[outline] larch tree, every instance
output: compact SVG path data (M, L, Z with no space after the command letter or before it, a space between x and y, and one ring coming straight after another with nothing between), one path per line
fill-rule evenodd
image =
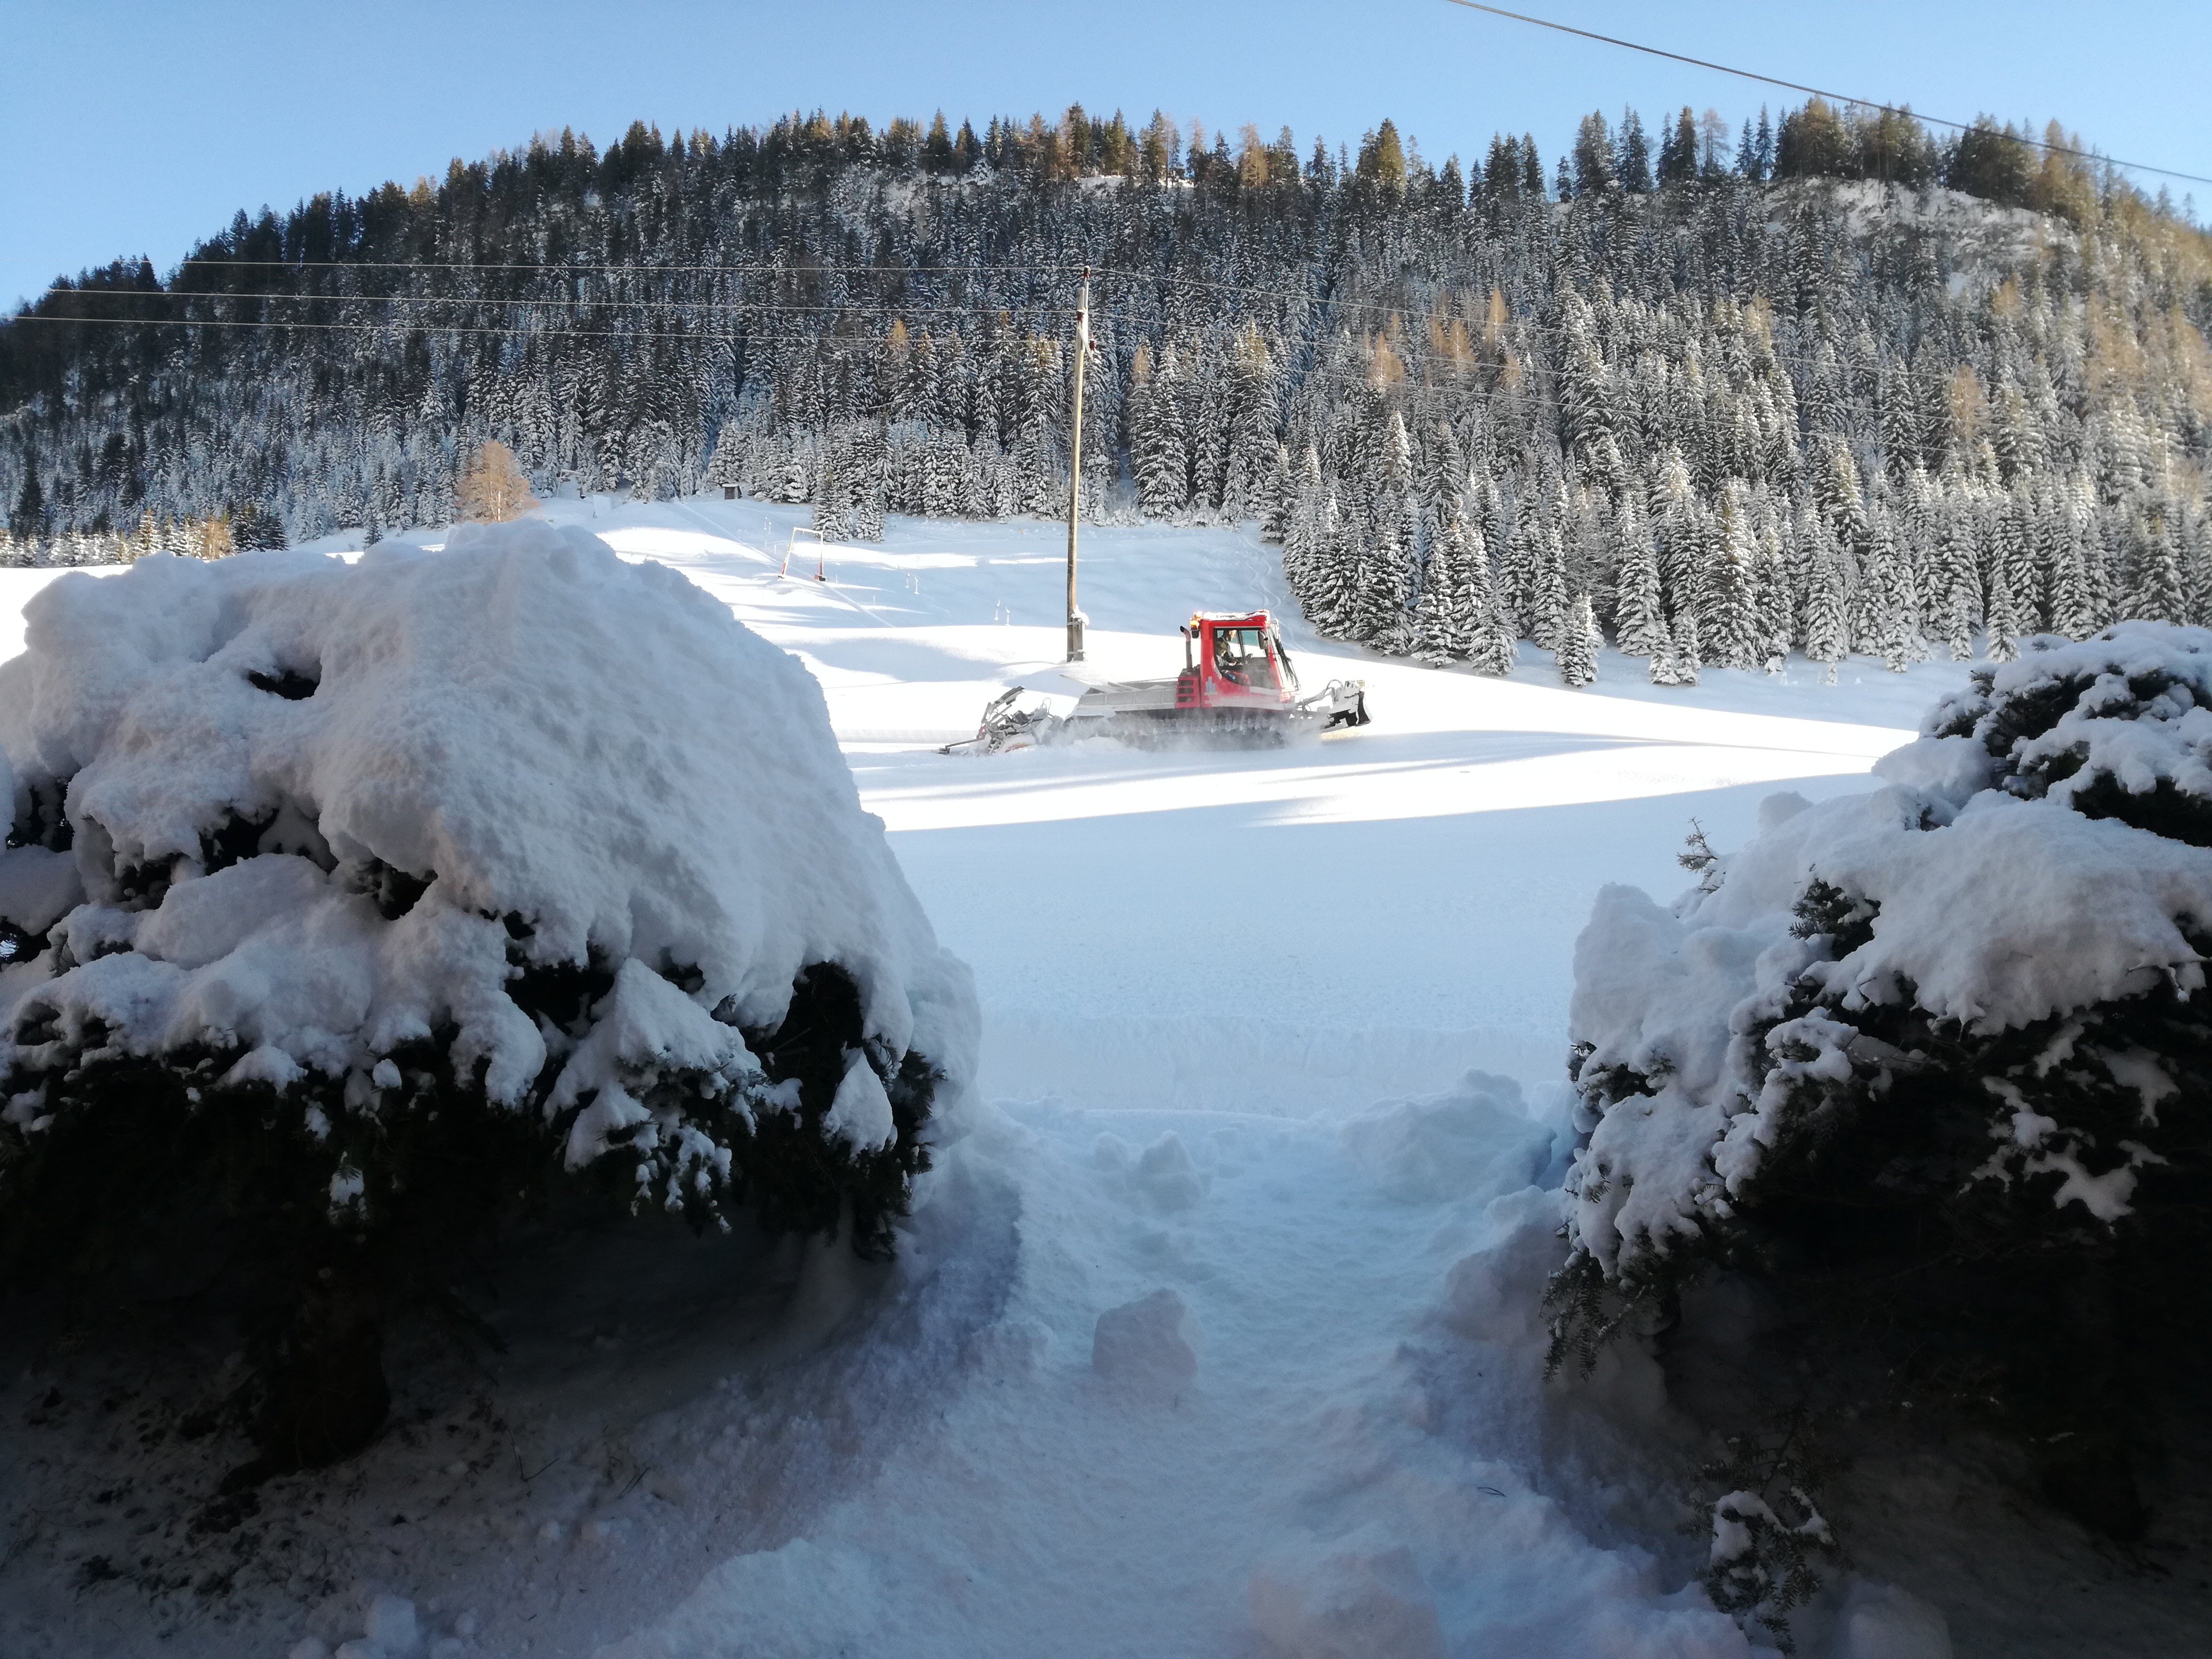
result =
M500 523L514 520L539 506L511 449L497 440L487 440L477 447L463 473L456 490L455 517L457 521Z

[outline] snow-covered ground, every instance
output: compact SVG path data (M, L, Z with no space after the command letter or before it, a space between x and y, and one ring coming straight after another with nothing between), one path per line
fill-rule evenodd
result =
M138 1550L120 1519L82 1498L23 1520L0 1554L0 1651L89 1655L167 1653L268 1653L361 1637L368 1594L409 1596L441 1653L810 1659L850 1656L1740 1656L1753 1650L1686 1582L1702 1551L1674 1532L1699 1437L1666 1407L1655 1367L1626 1351L1584 1386L1545 1385L1534 1300L1557 1259L1571 948L1601 883L1679 890L1673 856L1694 819L1723 848L1746 839L1765 793L1849 792L1962 670L1848 663L1833 687L1802 663L1779 678L1710 671L1698 689L1660 691L1610 652L1594 688L1564 690L1534 650L1510 682L1386 662L1316 640L1294 619L1273 548L1231 531L1087 530L1082 586L1094 673L1165 672L1181 660L1175 628L1195 609L1274 609L1309 682L1364 677L1374 726L1272 751L1141 751L1104 742L988 757L938 754L1008 684L1061 691L1062 529L892 520L882 545L783 557L801 509L716 501L615 507L603 500L546 509L684 572L817 675L857 781L945 943L974 966L986 1018L980 1101L953 1123L896 1267L860 1269L838 1252L778 1250L736 1300L694 1273L583 1281L528 1263L508 1304L518 1338L495 1380L424 1360L385 1442L336 1476L272 1481L252 1526L167 1524L179 1583L228 1572L218 1594L177 1590L150 1622L129 1583L94 1582L76 1563ZM1880 1566L1925 1601L1863 1579L1803 1619L1808 1652L1933 1659L1943 1607L1961 1654L2153 1651L2083 1634L2033 1647L2053 1616L1967 1557L1921 1572L1897 1549ZM64 1403L0 1449L64 1469ZM58 1362L29 1354L7 1422L44 1399ZM2039 1571L2096 1577L2093 1552L2046 1540ZM46 573L0 573L0 652L15 607ZM143 1409L180 1411L215 1384L185 1376ZM70 1446L97 1461L90 1406Z

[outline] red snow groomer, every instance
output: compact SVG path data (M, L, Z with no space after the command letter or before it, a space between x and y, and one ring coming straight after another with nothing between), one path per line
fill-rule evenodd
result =
M1302 730L1321 731L1369 725L1364 681L1336 680L1311 695L1303 695L1291 658L1269 612L1200 612L1182 628L1186 665L1173 679L1101 683L1087 690L1064 717L1043 708L1021 709L1014 706L1024 688L1014 686L988 706L976 737L950 749L977 744L993 753L1043 742L1103 735L1143 742L1194 736L1262 744L1279 742Z

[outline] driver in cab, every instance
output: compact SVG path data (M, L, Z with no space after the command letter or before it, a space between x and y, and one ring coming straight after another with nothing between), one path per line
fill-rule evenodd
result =
M1224 629L1215 635L1215 665L1218 675L1227 684L1249 690L1251 683L1242 652L1237 649L1237 635L1233 631Z

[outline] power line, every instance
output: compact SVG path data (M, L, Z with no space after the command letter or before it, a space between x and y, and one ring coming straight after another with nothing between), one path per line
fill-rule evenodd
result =
M1073 313L1073 306L1012 300L934 304L860 301L840 306L799 306L777 301L562 297L523 295L291 292L245 293L226 290L65 289L71 301L285 301L301 303L628 308L706 314L842 314L872 303L883 306L882 316L965 315L1047 316ZM1375 285L1419 284L1437 291L1421 302L1355 300L1301 289L1264 288L1195 277L1170 271L1091 266L1095 280L1139 285L1164 284L1281 301L1334 313L1411 320L1452 316L1451 296L1464 298L1477 291L1462 280L1443 274L1404 271L1373 277ZM410 270L589 270L596 271L722 270L731 267L617 265L573 267L548 264L501 266L418 265L410 262L319 262L307 268ZM1061 264L995 264L908 268L922 271L979 276L1030 271L1078 271L1086 267ZM149 326L192 326L191 319L95 319L25 312L0 320L0 328L10 321L142 321ZM1570 338L1569 331L1538 323L1526 313L1514 313L1508 325L1517 335L1553 339ZM868 274L884 268L808 266L775 269L840 275ZM293 261L248 261L247 265L293 269ZM1811 363L1809 356L1775 352L1779 361ZM1463 314L1456 319L1473 327L1484 319Z
M823 332L781 333L665 329L535 327L526 322L518 325L461 325L399 318L319 322L266 319L165 318L33 314L4 320L12 322L175 329L265 329L296 331L396 331L509 337L526 343L582 339L672 340L708 343L811 344L836 355L885 349L890 340L887 332L859 337ZM1516 315L1502 332L1506 343L1574 338L1571 331L1548 327ZM1404 364L1443 364L1456 374L1470 367L1456 357L1426 352L1407 343L1384 340L1389 350ZM1406 306L1343 304L1343 307L1400 318L1424 315ZM992 313L1061 314L1059 307L986 306L965 309ZM1819 359L1800 353L1784 353L1768 343L1765 353L1778 363L1814 367ZM416 303L418 297L336 296L366 303ZM262 295L191 296L262 300L318 299L328 302L333 296ZM1209 283L1207 287L1265 296L1279 292ZM1128 318L1108 312L1098 321L1141 325L1151 319ZM458 299L447 302L492 307L524 301ZM1325 355L1330 343L1308 340L1300 347ZM1304 378L1317 370L1285 370ZM699 310L743 309L702 306ZM931 307L935 311L959 311L959 307Z
M848 314L854 306L799 306L770 302L605 298L599 299L454 295L91 289L67 290L72 299L108 301L277 302L335 305L435 305L499 307L619 308L713 313ZM1017 302L971 303L964 305L908 305L875 301L896 315L985 313L1073 314L1076 307ZM10 320L143 320L155 325L187 325L191 319L98 319L54 313L27 314Z
M925 266L799 265L776 264L578 264L562 262L463 262L273 259L189 258L179 262L179 267L301 269L382 269L477 271L665 272L712 272L731 274L822 274L853 276L963 275L984 270L1065 272L1085 270L1082 264L1033 263Z
M543 331L499 325L473 325L394 319L349 322L322 322L256 319L63 317L40 315L14 318L9 322L131 326L167 329L266 329L296 331L374 331L496 336L524 341L588 338L700 341L757 344L764 342L836 344L839 337L818 333L768 335L754 332L709 332L690 330L674 331L563 329ZM879 348L883 339L871 336L864 343Z
M297 331L404 331L532 339L527 332L503 328L454 325L414 325L397 322L311 323L240 319L169 322L159 319L31 318L16 319L185 328L270 329ZM838 347L832 356L843 356L882 348L882 337L839 340L817 334L774 336L630 331L564 330L556 338L674 339L692 341L808 343ZM1372 369L1319 362L1304 369L1285 369L1297 387L1328 385L1345 389L1385 386ZM1407 368L1443 366L1450 374L1464 376L1480 373L1482 367L1414 350L1392 349ZM1491 402L1510 398L1528 410L1562 410L1565 404L1532 390L1505 392L1492 387L1486 394ZM1669 414L1669 424L1698 428L1715 434L1735 434L1708 414ZM1425 391L1467 396L1477 389L1442 385L1431 377L1421 383Z
M889 334L718 332L699 330L566 327L555 319L549 326L533 326L535 318L512 325L465 325L398 318L318 322L261 319L120 317L26 313L6 322L94 325L170 329L210 328L341 331L404 331L412 332L509 337L526 343L593 338L815 345L838 354L884 349ZM586 301L466 296L252 294L73 290L75 298L110 301L166 299L404 305L428 303L484 307L587 305L717 314L736 313L854 313L855 320L878 326L908 314L1063 315L1069 307L992 302L969 306L888 307L882 312L860 313L854 308L610 300ZM1172 283L1252 297L1307 301L1316 306L1412 322L1447 319L1472 329L1486 327L1486 319L1410 305L1328 299L1295 290L1261 289L1170 275L1109 270L1093 271L1101 280L1116 276ZM1504 343L1525 347L1530 340L1575 340L1575 331L1544 325L1516 313L1501 332ZM1406 340L1384 339L1390 350L1405 364L1445 364L1455 374L1468 366L1456 357L1426 352ZM1766 340L1763 352L1778 364L1816 368L1820 360L1811 353L1782 351ZM1143 326L1158 319L1109 312L1098 322ZM1332 343L1307 339L1298 348L1326 355Z
M1449 0L1449 4L1713 71L1855 106L1908 115L1916 119L1962 132L1973 131L1973 125L1915 112L1908 106L1863 99L1709 61L1486 4L1478 0ZM2210 185L2212 178L2147 164L2132 162L2015 134L2018 142L2051 153Z
M284 301L297 303L415 305L422 304L498 307L633 308L701 314L842 314L854 312L860 302L844 306L796 306L771 301L425 295L416 294L239 293L228 290L131 290L67 289L72 301ZM1450 276L1405 271L1376 279L1382 283L1419 283L1445 291L1424 303L1352 300L1297 289L1261 288L1159 271L1091 266L1096 280L1134 284L1165 284L1297 304L1334 312L1402 320L1435 319L1439 314L1473 327L1485 320L1471 315L1452 316L1451 295L1463 299L1476 290ZM937 314L1031 316L1071 315L1074 307L1030 301L1000 301L964 304L914 305L881 301L883 318ZM198 325L190 318L94 318L57 313L23 313L1 321L142 323L145 326L179 327ZM1508 330L1518 337L1572 338L1571 331L1545 325L1517 312L1509 319ZM1008 271L1081 270L1078 266L1015 264L929 268L981 276ZM475 269L458 266L416 267L404 263L364 263L364 268L385 270ZM592 267L599 270L705 270L720 267L653 267L631 265ZM1778 351L1767 348L1778 361L1811 365L1814 357ZM254 319L210 319L209 325L251 326ZM850 267L785 267L848 275ZM398 325L386 322L344 325L364 327ZM798 340L827 337L791 335L773 337ZM556 270L565 268L546 265L512 268ZM594 338L586 330L563 332ZM1110 313L1102 320L1128 321ZM283 262L247 262L278 265Z

